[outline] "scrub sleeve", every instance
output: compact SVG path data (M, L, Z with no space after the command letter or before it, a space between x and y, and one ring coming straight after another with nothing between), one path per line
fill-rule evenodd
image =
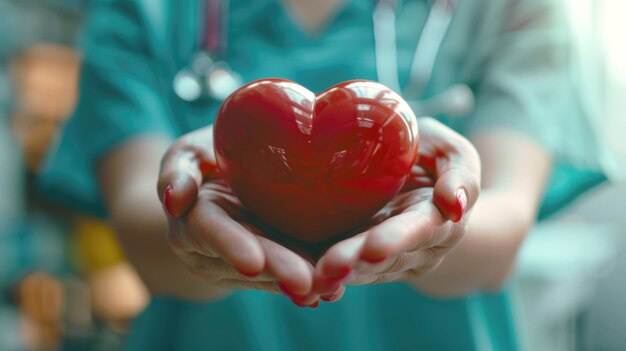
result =
M80 84L79 102L74 114L64 127L58 140L48 157L42 174L39 179L40 187L45 195L85 212L102 217L106 215L97 180L96 167L100 158L123 143L138 135L159 134L174 136L174 126L170 122L162 94L157 89L159 85L154 58L150 53L146 38L148 34L140 25L139 14L133 1L96 1L86 22L85 35L82 41L83 53L79 84Z
M498 6L484 6L484 11L490 11L489 20L483 22L485 27L498 26L499 30L480 30L474 43L479 43L467 61L465 71L468 81L475 82L476 106L474 112L460 123L459 128L464 135L471 136L489 130L498 129L518 132L529 137L550 152L554 159L555 165L538 218L543 219L559 210L579 195L606 179L602 171L602 156L605 152L590 115L600 111L589 111L583 107L584 96L575 79L573 39L561 1L528 0L500 2L503 7L498 15L492 11Z

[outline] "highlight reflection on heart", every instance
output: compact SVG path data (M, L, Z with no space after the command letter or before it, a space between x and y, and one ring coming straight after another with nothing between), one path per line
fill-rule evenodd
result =
M215 148L218 165L221 173L245 207L266 224L283 235L310 243L318 243L347 233L366 222L400 190L417 157L418 133L416 118L407 103L397 94L388 88L375 82L359 80L340 83L317 95L296 83L281 79L264 79L247 84L228 97L221 106L214 126Z

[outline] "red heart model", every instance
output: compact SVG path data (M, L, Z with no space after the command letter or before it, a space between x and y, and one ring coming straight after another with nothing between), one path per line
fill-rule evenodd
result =
M410 107L398 94L378 83L359 80L340 83L317 95L296 83L281 79L263 79L248 84L237 90L225 100L220 109L214 125L215 149L220 172L245 207L265 223L282 234L309 243L318 243L346 233L365 223L399 192L417 157L418 131L416 119Z

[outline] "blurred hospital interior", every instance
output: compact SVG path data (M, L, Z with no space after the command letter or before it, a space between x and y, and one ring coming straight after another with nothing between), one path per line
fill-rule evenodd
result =
M0 0L0 214L0 350L121 350L130 324L148 302L148 292L119 247L114 231L105 221L74 212L49 202L36 191L35 178L45 161L47 151L55 142L61 126L71 117L78 95L77 86L81 56L78 46L81 24L90 0ZM571 350L626 350L626 221L624 200L626 196L626 117L626 20L626 0L563 0L568 10L569 22L576 39L577 77L590 98L588 103L601 127L599 131L607 144L607 158L602 160L609 179L582 195L570 206L536 225L523 247L511 283L515 292L515 306L520 312L519 322L528 350L562 351Z

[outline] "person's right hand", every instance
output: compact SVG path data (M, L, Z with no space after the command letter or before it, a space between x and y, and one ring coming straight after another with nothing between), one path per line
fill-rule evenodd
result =
M162 160L158 186L158 192L167 213L169 223L168 240L173 250L192 272L208 280L217 287L227 290L238 290L251 289L286 294L299 306L317 306L318 295L311 294L314 268L311 263L292 251L266 238L261 231L248 221L248 214L226 183L219 178L213 148L213 128L209 126L183 136L172 145Z

